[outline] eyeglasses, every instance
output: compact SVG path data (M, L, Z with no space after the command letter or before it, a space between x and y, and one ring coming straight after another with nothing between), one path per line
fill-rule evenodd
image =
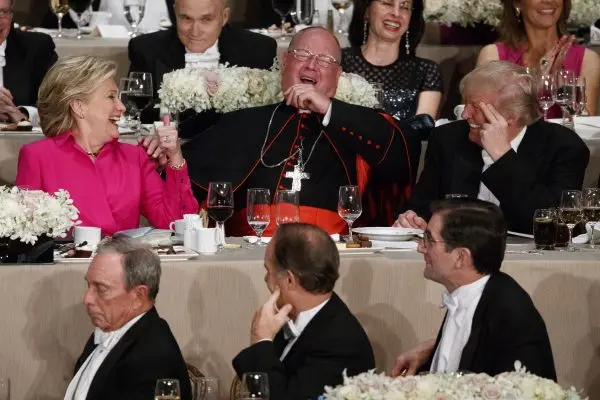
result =
M334 67L338 65L338 61L332 56L327 54L314 54L307 50L303 49L296 49L288 51L293 55L296 60L303 62L310 61L314 56L319 66L326 68L330 68Z
M383 7L389 9L399 9L400 12L407 13L411 12L413 10L412 3L407 1L403 1L395 2L391 0L373 0L373 2L377 2L378 3Z
M423 239L421 239L421 243L425 249L429 248L432 244L437 243L445 243L445 241L441 240L435 240L432 235L430 231L426 230L423 235Z
M14 11L12 8L4 8L0 9L0 18L6 18L12 16L12 15Z

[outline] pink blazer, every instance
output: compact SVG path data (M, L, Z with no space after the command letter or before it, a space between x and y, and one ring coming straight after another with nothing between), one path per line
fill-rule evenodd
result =
M166 181L162 179L142 147L123 143L115 140L105 145L94 162L75 141L69 131L53 138L47 138L22 146L19 155L16 185L22 188L41 190L52 194L59 189L67 190L79 211L82 225L101 227L104 234L111 235L118 231L139 227L140 214L146 217L154 227L167 229L171 221L182 218L184 213L196 213L199 205L193 195L186 165L180 170L166 169Z

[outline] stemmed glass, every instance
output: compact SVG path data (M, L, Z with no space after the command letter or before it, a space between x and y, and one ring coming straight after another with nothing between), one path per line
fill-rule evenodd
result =
M562 125L567 127L568 121L571 121L571 117L567 109L568 106L572 106L574 98L574 87L575 83L573 71L567 70L561 70L557 73L553 83L552 90L554 102L560 105L562 112L563 119L562 120Z
M569 230L569 240L567 250L571 252L578 250L573 247L572 236L572 230L580 221L582 217L582 202L581 191L575 190L568 190L562 192L559 211L560 218L562 223L566 224Z
M68 13L69 9L69 0L50 0L50 7L53 13L56 15L58 23L58 30L55 36L57 38L63 38L63 34L62 21L63 17Z
M585 116L588 114L586 108L586 78L581 76L576 78L575 79L575 84L573 106L574 111L575 115L581 116Z
M276 194L276 198L275 202L276 206L276 222L277 226L288 223L300 222L299 209L299 196L297 191L291 190L279 190Z
M154 400L180 400L180 390L179 381L176 379L159 379L156 383Z
M339 188L338 209L338 213L342 219L344 219L348 225L349 233L348 238L348 242L353 242L352 229L352 225L356 219L358 219L362 213L362 204L360 192L358 186L350 185L348 186L342 186Z
M139 25L141 21L144 17L146 0L124 0L123 4L124 12L125 17L131 26L132 30L129 34L131 38L139 35Z
M135 90L134 92L135 82L133 79L125 78L121 78L119 84L119 98L125 107L125 111L123 115L124 120L120 126L138 132L140 125L140 110L137 105L135 99Z
M314 0L296 0L296 4L295 8L291 11L291 15L293 20L296 24L310 25L312 21L314 9Z
M91 4L91 0L68 0L68 4L70 8L77 14L77 32L76 39L82 39L81 23L82 15L86 10L88 10Z
M269 400L269 385L268 376L266 373L252 372L242 374L242 379L241 386L239 394L241 399Z
M219 382L218 378L212 377L198 377L192 379L192 400L219 400Z
M216 222L218 235L217 242L219 250L222 250L225 245L225 235L224 222L233 215L234 207L233 188L231 183L227 182L209 182L208 199L208 215Z
M351 6L352 2L351 0L332 0L331 2L333 7L337 10L340 15L339 25L338 26L337 33L344 35L348 34L347 29L346 10Z
M134 101L140 112L147 108L151 104L154 92L153 91L153 85L152 74L147 72L131 72L129 75L129 79L133 80L130 87L132 101Z
M583 216L586 221L591 225L591 230L589 242L589 248L593 249L597 248L595 246L594 234L595 226L600 220L600 188L585 188L582 192L582 204Z
M262 240L262 236L265 230L268 226L270 222L271 208L271 197L269 189L257 188L253 188L247 190L247 221L257 235L258 239L256 246L263 246Z
M294 0L272 0L272 7L281 18L281 40L286 40L286 36L284 26L287 15L291 12L294 7Z
M545 74L541 75L539 80L538 85L537 95L539 103L544 112L544 120L547 120L547 116L548 110L554 103L553 94L553 75Z

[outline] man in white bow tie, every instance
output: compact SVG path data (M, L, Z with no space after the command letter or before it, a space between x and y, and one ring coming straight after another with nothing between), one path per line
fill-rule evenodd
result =
M443 201L435 205L418 251L424 255L425 264L424 277L441 284L448 290L443 296L442 307L448 310L436 340L430 340L420 344L397 358L392 376L411 375L421 371L442 372L466 371L493 375L514 370L514 361L519 361L532 373L545 378L557 380L550 343L544 322L528 294L509 276L500 271L506 247L506 223L499 207L492 203L474 199L456 199Z
M267 247L265 257L265 281L271 294L270 298L255 314L251 328L251 345L236 356L232 363L239 377L248 372L262 372L268 374L271 399L299 400L314 399L324 393L325 386L335 386L342 382L344 369L351 376L374 368L374 356L369 339L358 321L343 302L332 290L339 275L339 255L335 244L326 232L314 225L295 223L281 225Z
M38 122L37 110L35 106L37 99L37 93L42 80L46 73L57 60L54 43L48 35L31 32L22 32L13 28L14 0L0 0L0 121L13 123L28 120L36 126Z
M122 237L105 240L98 246L96 255L90 264L85 278L88 287L83 301L92 324L96 327L76 365L75 374L66 391L64 400L107 399L145 400L153 398L156 381L162 378L179 379L182 400L191 400L191 389L186 366L179 347L166 321L159 317L154 304L159 288L161 270L159 257L150 249L132 239Z
M176 22L175 26L168 30L140 36L131 40L129 46L130 72L148 72L152 74L154 85L154 98L158 102L158 92L165 73L184 68L208 68L227 63L237 66L266 69L271 67L275 58L277 46L272 38L228 25L231 0L175 0L174 7ZM192 118L183 115L180 136L190 137L202 131L215 123L219 116L212 112L206 112ZM158 113L150 105L142 113L142 121L148 123L158 119Z

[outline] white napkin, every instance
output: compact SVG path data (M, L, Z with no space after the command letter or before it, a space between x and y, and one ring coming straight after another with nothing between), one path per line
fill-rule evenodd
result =
M586 226L586 233L577 236L572 239L574 244L585 244L589 242L589 239L591 235L591 227L592 223L587 223ZM595 224L594 231L594 243L600 243L600 222Z
M435 121L435 126L438 127L449 123L454 121L444 118L443 118Z
M405 241L378 241L372 240L372 246L376 248L384 248L401 249L416 250L418 246L418 242L413 240Z
M243 240L249 243L254 244L258 242L258 237L256 236L243 236ZM330 235L330 236L334 242L339 242L340 240L340 235L338 234L332 234L334 235ZM271 237L267 237L263 236L261 239L262 244L263 243L269 243L271 239Z

